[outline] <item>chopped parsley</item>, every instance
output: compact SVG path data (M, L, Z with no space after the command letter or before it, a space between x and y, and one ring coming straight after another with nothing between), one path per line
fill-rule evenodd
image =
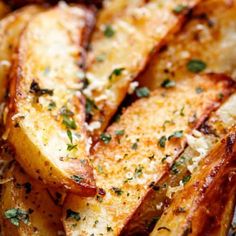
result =
M219 93L217 96L219 100L220 98L220 100L224 98L224 94L223 93Z
M72 132L69 130L67 130L67 135L71 143L73 143L73 141Z
M111 73L108 78L110 82L114 77L119 76L120 76L125 69L126 68L117 68L115 69L111 72Z
M138 143L136 142L132 144L131 149L133 150L137 150L138 146Z
M173 138L179 138L183 137L183 132L181 129L180 131L176 131L171 135L168 137L168 141L169 140Z
M67 144L67 150L70 151L77 148L77 145L75 144Z
M100 136L100 139L106 144L108 144L110 142L112 138L110 134L106 133L102 133Z
M149 97L150 93L149 89L147 87L144 87L136 89L136 93L137 97L141 98L142 97Z
M115 133L117 136L121 136L124 135L125 131L126 130L116 130Z
M97 56L96 59L97 62L103 62L105 59L106 58L105 54L101 54Z
M74 211L70 209L67 209L66 214L66 219L69 219L70 218L75 220L78 221L81 219L80 213Z
M135 168L134 177L141 177L143 173L142 170L143 172L143 166L139 165L139 166Z
M167 140L166 136L162 136L159 140L159 146L163 148L164 148Z
M197 87L195 90L197 94L200 94L205 91L200 87Z
M186 5L180 4L176 6L173 10L173 11L175 14L179 14L188 9L188 6Z
M90 99L86 97L86 103L85 107L86 111L86 114L92 114L92 112L95 108L97 111L98 108L93 100Z
M182 180L182 182L184 185L191 179L191 175L189 175L185 176Z
M166 88L170 88L175 87L176 84L175 81L169 79L166 79L161 83L161 87Z
M180 111L180 116L184 116L185 115L184 112L185 106L183 106Z
M104 31L104 35L105 37L110 38L114 36L115 32L112 26L110 25L106 25Z
M172 166L171 168L171 172L174 174L178 174L179 173L179 169L177 168L181 165L180 164L179 162L175 162Z
M39 84L34 80L33 80L30 86L30 88L29 92L36 95L37 96L48 95L52 96L53 94L53 90L48 89L44 89L40 88Z
M190 72L197 73L201 72L206 69L207 66L206 63L198 59L193 59L189 61L188 60L187 67L187 68Z
M29 224L29 214L30 214L34 211L30 209L27 211L23 210L19 208L13 208L11 209L10 209L6 211L5 211L4 215L6 219L9 219L12 224L16 226L19 226L21 220L24 224Z
M48 105L48 110L51 111L55 108L56 108L56 103L53 101L51 101Z
M108 226L107 227L107 232L109 232L113 231L112 227Z
M63 116L63 124L67 127L65 128L72 129L76 129L77 127L77 126L74 119L71 117L64 115Z
M78 145L74 145L73 142L73 138L71 130L67 130L67 135L70 141L70 144L67 144L67 150L70 151L76 148L77 146Z
M71 176L71 180L72 178L76 183L80 183L84 178L80 176L76 175L72 175L74 176Z
M117 196L121 196L123 194L123 190L120 188L116 187L112 187L112 189Z

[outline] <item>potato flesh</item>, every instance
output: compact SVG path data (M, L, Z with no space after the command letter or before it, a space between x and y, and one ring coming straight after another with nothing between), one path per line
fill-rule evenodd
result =
M153 59L147 69L138 79L140 86L146 86L152 90L153 90L160 86L164 79L174 80L175 81L184 76L192 74L188 70L186 65L190 59L199 59L206 63L207 67L202 73L208 72L219 73L223 73L233 78L236 78L235 64L236 58L236 43L235 45L236 29L235 23L236 15L236 1L234 0L230 3L225 1L217 0L207 0L197 6L194 10L189 21L180 32L168 40L167 47L164 51L154 56Z
M79 77L82 72L77 63L82 62L83 47L86 33L90 30L93 24L94 17L92 12L85 8L78 6L70 7L64 4L62 4L57 7L37 15L27 26L20 39L18 54L14 63L14 66L10 89L11 101L9 105L10 112L8 117L9 141L15 147L17 159L27 172L30 175L40 180L49 185L56 187L63 187L67 190L75 192L83 196L90 196L94 194L96 190L92 170L87 160L86 143L86 133L84 127L84 114L83 101L80 93L76 92L81 85ZM41 96L31 91L33 82L36 82L38 88L53 91L53 94L45 94ZM69 122L63 124L65 111ZM68 149L68 145L77 145L71 150ZM55 105L50 110L49 107L52 103ZM76 127L72 124L71 123L76 122Z
M87 67L86 77L89 82L89 86L84 91L85 95L94 101L98 109L93 109L91 122L100 122L101 126L91 133L95 136L105 129L109 121L126 95L130 83L141 71L145 66L150 57L151 53L160 47L168 34L177 30L179 25L182 21L185 10L178 15L172 12L179 5L187 5L190 10L195 5L201 1L196 0L186 1L187 0L169 1L164 0L158 1L146 1L142 0L124 1L104 1L104 7L99 14L96 28L91 41L91 51L88 56L89 60ZM123 69L122 72L115 75L112 73L117 69Z
M157 184L153 186L132 217L127 223L121 234L124 235L134 235L141 231L143 235L148 235L155 225L155 221L160 218L164 210L170 203L175 194L183 190L184 187L182 183L183 179L187 178L196 171L200 160L205 158L208 153L214 148L216 143L217 143L227 135L236 124L235 120L231 119L236 116L232 114L233 109L236 105L236 94L234 93L223 103L217 111L210 115L210 116L203 124L196 134L190 137L188 145L169 170L158 182ZM226 215L232 211L234 202L234 196L229 193L228 206L228 212L223 214ZM225 233L230 222L230 215L224 217L224 224L222 223L221 229L215 229L224 231ZM165 186L169 186L166 188L162 188L159 186Z
M149 185L153 182L156 182L166 173L168 164L161 160L168 154L168 163L171 164L179 153L184 149L186 141L185 136L189 132L191 135L192 130L203 122L203 117L207 117L216 104L218 94L222 92L227 96L230 92L227 82L223 79L205 76L203 77L196 76L196 77L187 77L177 84L175 88L171 89L157 89L149 98L140 100L133 104L121 117L120 121L111 126L107 132L111 135L112 139L108 144L99 143L94 149L94 154L92 158L97 184L101 188L105 190L106 194L101 196L102 202L98 202L99 197L94 199L81 199L73 195L69 195L63 210L71 209L80 213L82 218L87 218L83 221L77 222L71 219L64 219L65 228L68 235L75 235L79 234L86 235L103 233L104 234L118 235L128 220L132 215L150 189ZM161 148L159 145L160 138L164 135L168 138L172 133L183 130L183 137L168 141L165 148ZM199 96L195 91L195 87L200 87L205 91ZM115 133L118 130L124 130L125 134L119 138ZM195 125L190 125L189 120L196 113ZM183 116L179 113L184 105L185 107L185 115ZM107 233L107 227L111 227L113 231Z

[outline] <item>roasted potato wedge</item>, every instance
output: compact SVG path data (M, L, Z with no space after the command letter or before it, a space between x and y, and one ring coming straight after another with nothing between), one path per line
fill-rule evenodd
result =
M17 163L14 161L8 165L8 169L4 175L5 182L2 186L1 197L0 217L1 227L1 235L4 236L14 235L19 236L31 235L52 236L63 234L63 227L61 221L61 208L55 204L50 196L46 187L35 180L29 177ZM12 156L12 150L6 145L1 147L8 152L3 155ZM9 158L3 157L1 152L1 160L6 162Z
M36 15L27 26L21 36L12 71L10 89L10 101L8 105L9 113L8 111L7 128L8 140L14 147L16 151L16 158L28 174L50 186L57 188L62 187L67 190L78 194L82 196L93 196L96 192L96 188L94 179L92 169L87 159L85 123L84 121L85 115L83 99L78 89L81 87L82 83L79 77L83 71L79 68L78 64L83 63L84 50L83 47L87 39L88 33L91 29L94 21L94 15L92 11L84 7L78 6L71 7L63 4L42 13Z
M3 101L3 99L6 93L6 89L8 81L8 77L10 72L10 69L14 52L15 51L18 40L22 31L26 25L32 18L33 16L43 10L42 8L35 6L30 6L21 9L10 14L6 17L0 21L0 52L1 50L0 57L0 101Z
M147 69L138 79L140 86L147 86L149 89L154 90L167 80L173 82L185 76L193 73L194 65L200 66L198 73L212 72L217 73L223 73L235 79L236 77L236 43L235 39L236 35L236 1L206 0L199 4L193 11L192 15L189 20L180 32L172 37L168 42L166 47L163 47L162 52L154 56L153 59Z
M87 97L87 117L90 124L88 128L92 135L96 137L106 128L110 119L116 111L119 105L124 98L128 90L130 82L142 71L153 52L161 47L168 35L178 30L179 26L183 20L186 13L202 0L177 0L168 1L164 0L154 1L137 0L137 1L116 0L110 1L104 1L104 7L100 12L95 30L91 42L86 75L88 85L84 92Z
M176 236L180 235L226 235L226 229L223 234L219 229L222 223L222 214L224 215L225 208L229 199L235 198L236 182L236 137L235 128L229 135L216 145L216 146L203 161L196 172L192 176L190 180L186 185L183 190L176 194L169 208L164 213L160 219L151 235L172 235Z
M10 11L10 9L8 5L2 1L0 1L0 19L1 19L7 15Z
M212 110L213 110L234 90L233 86L233 82L223 76L209 75L203 76L187 77L177 83L175 88L160 88L153 92L149 98L144 98L134 103L124 112L119 121L111 126L106 133L101 135L101 141L94 147L92 159L97 184L100 189L96 198L80 198L71 194L67 198L64 207L64 224L67 235L97 235L101 234L108 235L119 235L125 227L129 220L132 220L136 210L143 202L151 190L153 185L168 171L168 166L172 164L177 157L181 154L185 147L186 143L186 135L192 133L195 128L199 127ZM78 221L70 215L70 211L76 212L80 214L82 220ZM199 94L199 88L201 88L201 94Z
M198 131L194 131L194 135L187 137L187 143L188 145L179 157L175 161L167 172L156 184L152 183L152 189L145 197L145 198L136 210L134 215L130 219L123 230L123 235L135 235L137 234L148 235L155 225L155 223L161 216L164 210L169 204L174 194L183 189L184 184L186 184L198 166L199 161L205 157L215 146L215 144L225 137L236 124L236 115L234 107L236 106L236 95L234 92L222 105L219 109L211 114L209 118L201 126ZM234 203L234 195L228 200L228 214L232 209ZM224 217L224 221L222 223L222 230L227 230L228 223L230 215L228 215L229 217Z

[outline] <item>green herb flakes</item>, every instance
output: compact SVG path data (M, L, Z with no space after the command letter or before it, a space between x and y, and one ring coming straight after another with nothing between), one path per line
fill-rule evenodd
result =
M159 146L163 148L165 147L167 139L166 136L162 136L159 140Z
M187 67L187 68L190 72L197 73L201 72L206 69L207 66L206 63L198 59L193 59L189 61L188 60Z
M188 9L188 6L186 5L181 4L177 5L173 10L173 13L178 14L179 14Z
M51 111L55 108L56 108L56 103L53 101L51 101L48 105L48 110Z
M117 68L115 69L111 72L111 73L108 78L110 82L114 77L119 76L120 76L125 69L126 68Z
M123 194L123 190L120 188L116 187L112 187L112 189L117 196L121 196Z
M143 166L139 165L139 166L135 168L134 177L141 177L143 173L142 170L143 172Z
M92 114L93 110L97 110L98 108L93 100L92 100L88 98L86 98L86 103L85 108L86 110L86 114Z
M53 94L53 90L49 89L44 89L40 88L39 84L38 84L34 79L31 83L29 92L37 96L48 95L52 96Z
M125 131L126 130L116 130L115 133L117 136L121 136L124 135Z
M191 179L191 175L189 175L185 176L182 180L182 182L184 185Z
M110 134L106 133L102 133L100 136L100 139L106 144L108 144L110 142L112 138Z
M181 129L180 131L176 131L171 135L168 137L168 140L171 140L173 138L179 138L183 137L183 132Z
M104 35L105 37L110 38L114 36L115 32L112 26L110 25L106 25L104 31Z
M147 87L144 87L136 89L136 93L137 97L141 98L142 97L149 97L150 93L149 89Z
M19 208L13 208L11 209L10 209L6 211L5 211L4 215L6 219L9 219L12 224L16 226L19 226L21 220L24 224L29 224L29 214L30 214L34 211L30 209L27 211L23 210Z
M63 123L66 127L68 129L76 129L77 127L77 126L74 119L71 117L69 117L65 115L63 117Z
M76 183L80 183L84 178L80 176L76 175L72 175L74 176L71 176L71 180L72 178Z
M176 86L176 85L175 81L169 79L165 79L161 84L161 87L166 88L171 88Z
M201 87L197 87L195 90L196 93L199 94L203 93L204 91Z
M66 219L75 219L73 220L79 221L81 218L80 213L74 211L70 209L67 209L66 214Z

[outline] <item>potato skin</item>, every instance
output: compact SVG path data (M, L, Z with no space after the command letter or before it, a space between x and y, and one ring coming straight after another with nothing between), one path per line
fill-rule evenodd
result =
M12 59L16 49L20 35L27 24L32 18L36 14L44 10L43 8L36 6L27 6L23 8L11 13L4 18L0 22L0 50L1 52L0 57L0 61L5 63L0 66L0 101L2 102L6 94L8 83L10 71L13 60Z
M13 9L17 8L30 4L55 4L60 1L58 0L9 0L11 1L5 0L6 3L10 5ZM81 3L87 4L90 5L97 5L95 6L101 7L102 5L102 0L68 0L68 2Z
M160 235L167 236L172 236L189 235L193 236L204 235L214 235L221 236L226 235L229 228L231 218L234 207L235 200L236 180L236 138L235 127L233 127L229 134L217 143L214 148L205 159L202 160L197 171L192 176L190 180L186 185L183 190L176 193L169 208L167 208L156 225L151 235L152 236ZM185 210L177 211L180 207Z

